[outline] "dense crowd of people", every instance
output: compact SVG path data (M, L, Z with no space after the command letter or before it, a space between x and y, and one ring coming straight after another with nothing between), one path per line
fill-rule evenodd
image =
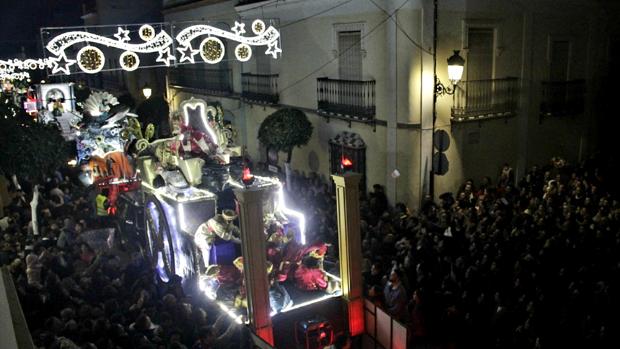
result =
M416 213L402 203L390 204L380 184L360 199L363 269L365 296L409 328L410 347L493 347L500 348L611 347L619 342L616 315L620 309L617 296L620 285L620 205L609 180L612 175L592 160L575 167L555 158L545 167L532 167L523 178L516 180L509 165L503 166L496 181L485 177L478 183L468 179L455 194L443 193L438 203L427 198ZM248 327L236 325L210 304L185 293L179 278L165 285L156 279L151 265L134 245L104 238L103 246L95 244L93 234L106 232L94 215L93 194L77 185L71 175L56 173L39 188L36 230L31 219L31 200L36 189L26 180L10 188L12 200L1 220L0 265L9 266L36 346L48 348L243 348L250 342ZM328 242L326 267L336 271L338 257L335 200L332 187L321 176L295 173L287 185L292 201L307 213L308 242Z
M110 231L96 225L101 223L93 214L94 209L92 193L82 188L68 176L57 173L40 187L37 209L38 229L34 229L31 218L31 202L35 189L24 179L19 187L10 188L13 201L5 209L5 216L0 221L2 236L0 248L0 266L9 266L35 346L43 348L188 348L200 349L213 348L241 348L252 347L248 327L238 325L225 314L199 297L193 297L185 293L179 278L167 284L160 283L154 276L153 268L140 252L138 246L112 241ZM96 243L96 233L103 234L103 245Z
M401 202L391 206L382 187L378 184L361 201L361 224L365 296L409 328L410 348L456 347L501 348L613 347L619 342L616 315L620 310L617 294L620 286L620 204L612 192L611 172L604 175L602 164L592 160L577 166L568 165L563 159L554 159L544 167L533 166L523 178L516 180L510 166L504 164L495 183L489 176L477 183L468 179L456 193L443 193L438 203L427 198L416 213ZM296 174L290 184L299 206L311 208L308 226L310 237L337 244L335 200L327 184L316 175ZM327 253L337 254L335 247Z

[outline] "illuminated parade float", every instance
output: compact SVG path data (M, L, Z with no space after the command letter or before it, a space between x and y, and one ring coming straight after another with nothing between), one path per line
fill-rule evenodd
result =
M85 112L86 117L75 126L78 159L84 184L92 184L108 196L110 214L117 216L118 227L124 235L134 235L143 246L160 280L165 283L180 277L185 288L197 289L240 324L249 323L260 337L273 344L275 340L272 328L281 322L281 326L296 330L287 319L294 317L313 317L317 308L328 309L320 319L341 318L338 329L344 329L340 296L349 294L350 277L341 278L341 268L349 265L326 257L328 246L320 241L307 241L305 214L288 207L282 185L277 178L252 174L244 159L242 148L233 142L234 130L223 123L223 111L219 105L209 105L203 100L192 98L181 104L183 115L174 137L150 141L153 126L146 124L145 133L135 117L108 95L93 94ZM334 330L331 323L325 321L323 330L325 343L331 341ZM303 308L315 306L309 312ZM295 332L308 332L307 328Z
M138 168L142 182L146 236L150 255L160 278L166 282L175 274L186 280L197 280L200 289L206 296L215 301L240 324L261 310L270 316L290 311L311 303L341 295L339 278L323 268L327 246L319 242L306 242L304 214L287 207L281 183L275 178L253 175L244 162L241 149L232 142L232 130L225 128L222 122L222 110L193 98L181 104L184 117L176 136L151 143L137 158ZM255 296L262 294L265 298L259 301Z

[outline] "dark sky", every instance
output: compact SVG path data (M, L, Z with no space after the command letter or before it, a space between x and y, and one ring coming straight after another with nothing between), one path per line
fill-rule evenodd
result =
M0 9L0 58L17 58L23 45L28 59L42 57L42 49L40 41L40 27L75 26L84 24L81 19L83 3L92 7L95 0L4 0Z

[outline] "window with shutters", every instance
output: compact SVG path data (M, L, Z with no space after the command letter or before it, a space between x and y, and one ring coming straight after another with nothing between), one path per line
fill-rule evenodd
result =
M339 69L339 78L345 80L362 80L362 63L361 40L361 31L340 31L338 34Z

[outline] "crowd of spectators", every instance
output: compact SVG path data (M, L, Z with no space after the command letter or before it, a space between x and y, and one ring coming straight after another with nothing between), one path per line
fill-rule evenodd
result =
M248 327L237 325L224 313L204 301L203 297L193 297L184 292L179 278L165 285L156 278L151 265L136 246L104 239L103 247L95 244L92 237L109 230L93 230L97 221L93 215L94 205L91 191L81 188L68 176L57 173L40 186L37 213L38 229L33 229L30 204L35 190L27 180L22 180L19 189L14 186L10 189L12 200L0 222L2 237L0 243L0 266L9 266L35 346L42 348L190 348L196 349L241 348L252 347Z
M614 173L606 171L594 160L575 166L554 158L547 166L533 167L517 181L510 166L504 164L496 181L485 177L478 183L468 179L455 194L443 193L438 203L427 198L416 213L400 202L391 206L381 185L375 185L360 201L365 296L409 328L410 347L497 348L614 347L618 342L618 326L620 274L620 205L611 186ZM45 348L242 348L250 341L246 326L237 326L205 301L185 294L179 278L165 285L156 279L151 266L135 245L109 242L107 247L95 246L88 232L95 228L92 193L81 188L68 176L57 172L40 187L37 211L38 230L32 226L31 203L35 189L24 179L20 188L11 187L12 200L1 219L0 264L10 267L35 344ZM287 184L292 201L307 214L308 242L323 241L337 247L335 196L327 180L315 174L306 175L295 173ZM328 248L326 261L337 261L337 248Z
M495 182L488 176L478 182L467 180L456 193L443 193L438 203L426 198L416 213L402 203L390 204L381 185L376 185L361 201L361 225L365 295L409 328L411 348L499 348L618 347L619 336L617 315L620 309L620 254L620 205L611 187L614 172L604 171L603 164L590 160L579 165L571 165L560 159L554 159L542 167L533 166L522 178L516 179L509 165L503 165ZM314 175L296 174L290 184L296 201L309 211L308 228L311 239L319 239L337 245L335 200L326 180ZM333 247L327 253L338 254Z

